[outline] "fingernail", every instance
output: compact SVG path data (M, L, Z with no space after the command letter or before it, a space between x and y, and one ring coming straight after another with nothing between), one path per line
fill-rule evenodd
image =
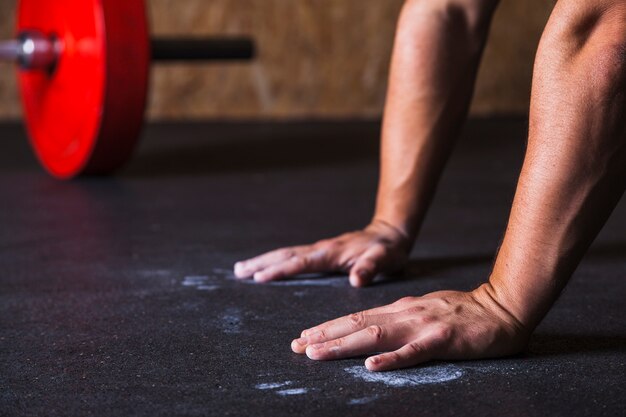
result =
M364 281L362 277L357 274L354 274L356 275L350 277L350 283L352 287L358 288L362 286Z
M297 354L303 353L302 351L304 348L305 347L300 344L299 344L297 340L293 340L291 343L291 348L294 353L299 353Z
M298 339L293 340L293 341L301 346L306 346L308 341L306 337L302 337Z
M357 271L357 275L361 278L364 279L368 277L369 275L369 271L364 269L361 269Z
M315 350L319 350L319 349L323 348L324 344L325 343L319 343L311 345L308 346Z
M241 262L237 262L234 266L234 272L237 277L242 277L242 275L244 271L244 267L242 263Z
M253 275L254 282L255 281L260 282L262 281L263 275L260 273L258 272Z
M379 356L369 357L370 362L374 364L378 364L381 363L381 358Z

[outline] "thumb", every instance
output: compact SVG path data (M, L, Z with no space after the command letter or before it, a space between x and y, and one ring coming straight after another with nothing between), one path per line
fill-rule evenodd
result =
M350 284L354 287L361 287L369 285L380 271L386 249L380 245L376 245L368 250L359 257L351 269L349 279Z

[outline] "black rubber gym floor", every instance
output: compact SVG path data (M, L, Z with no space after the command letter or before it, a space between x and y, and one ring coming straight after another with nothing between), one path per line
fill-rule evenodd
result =
M309 242L363 226L371 215L376 184L378 124L373 122L155 124L148 127L133 161L116 176L59 182L43 174L31 155L21 126L1 124L0 196L0 415L220 415L291 416L295 415L552 416L626 415L626 325L624 303L626 292L626 204L623 199L552 311L537 330L525 355L497 360L433 363L397 373L371 374L363 369L363 358L319 363L291 353L290 342L302 329L340 315L440 289L470 289L486 279L506 221L524 151L526 124L522 119L471 120L451 161L404 278L363 289L351 289L344 277L330 276L318 280L308 277L264 286L234 281L230 270L235 261L284 245Z

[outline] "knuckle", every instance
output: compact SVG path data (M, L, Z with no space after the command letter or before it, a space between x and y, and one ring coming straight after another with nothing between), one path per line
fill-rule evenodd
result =
M308 256L297 256L296 258L296 262L299 269L305 269L310 266L310 260Z
M452 304L450 300L446 297L440 297L437 301L440 307L443 308L450 308L448 307Z
M412 342L407 345L408 351L409 351L411 356L415 355L419 355L423 353L425 350L424 346L421 343L413 341L415 342Z
M363 328L365 325L365 317L363 313L364 312L358 312L349 315L349 320L353 328Z
M356 266L360 269L366 270L373 269L375 266L375 262L371 259L363 257L361 257L357 259L357 263L354 265Z
M324 341L326 336L324 330L310 329L305 336L308 338L308 342L311 343L319 343Z
M417 315L422 313L425 309L425 307L421 306L411 306L413 307L409 307L406 311L407 314L412 315Z
M356 273L359 278L363 280L367 280L371 278L373 274L371 270L371 269L368 268L362 265L356 268Z
M407 296L408 297L404 297L396 301L394 304L401 306L403 306L409 304L413 301L413 297Z
M356 260L352 254L348 253L344 253L337 259L337 263L340 269L348 271L349 270L355 266Z
M386 245L379 243L377 244L376 245L376 249L378 254L380 258L386 258L389 256L390 252L390 248Z
M370 336L376 340L381 340L384 336L384 332L382 327L378 325L367 326L367 331Z
M384 355L384 356L386 360L392 363L396 363L401 362L403 358L402 358L400 354L396 352L390 352Z
M426 314L424 314L420 316L420 320L422 324L429 324L433 323L437 321L437 317L432 315Z

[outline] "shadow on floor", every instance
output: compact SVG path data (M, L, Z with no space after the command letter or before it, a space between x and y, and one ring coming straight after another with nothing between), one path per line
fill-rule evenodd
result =
M626 241L618 242L615 241L611 242L599 242L593 245L590 249L586 257L596 260L607 261L622 261L622 262L626 260Z
M320 124L301 122L277 123L260 123L222 124L199 123L182 125L174 124L151 125L148 130L150 142L140 149L122 175L133 177L164 177L236 172L236 173L272 171L317 166L322 167L362 161L376 161L378 152L378 122L335 123L331 122Z
M428 276L434 276L450 270L460 269L464 267L493 264L496 253L488 253L486 254L473 254L444 257L422 258L416 258L410 259L404 270L390 276L389 279L399 279L404 280L419 279ZM611 242L599 242L593 245L586 257L590 259L604 261L624 261L626 252L626 241L622 242L613 241Z
M474 254L472 255L462 255L447 257L427 258L411 259L403 271L400 273L399 278L404 280L411 279L418 279L422 277L436 275L449 270L459 269L465 267L491 263L493 259L493 254Z
M528 349L528 356L544 356L563 355L593 353L612 352L626 352L626 336L618 335L585 335L563 334L536 334L532 336Z

